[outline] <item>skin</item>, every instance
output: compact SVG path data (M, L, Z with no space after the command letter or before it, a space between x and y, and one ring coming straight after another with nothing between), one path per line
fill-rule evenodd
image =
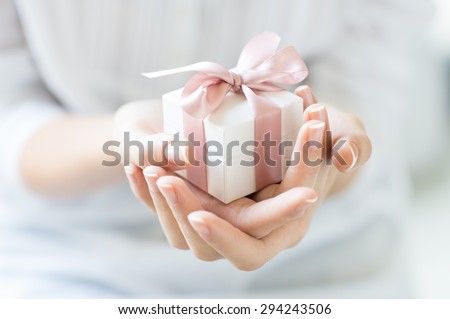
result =
M333 160L333 165L308 166L301 160L297 165L289 167L282 182L267 187L249 198L242 198L226 205L178 177L174 176L169 170L161 167L149 166L144 169L132 164L125 169L134 194L157 215L169 243L174 247L180 249L190 249L196 257L202 260L209 261L225 258L237 268L248 271L259 268L281 251L298 244L306 234L316 209L327 197L344 189L351 183L357 173L357 169L367 161L371 154L371 143L360 120L352 115L333 108L318 104L309 87L300 87L295 92L305 100L304 123L299 132L294 151L300 151L307 141L324 142L325 130L333 131L333 145L343 139L347 141L339 151L346 164ZM309 154L311 158L320 158L324 160L326 155L319 150L312 149Z
M170 163L164 167L151 166L147 161L139 165L139 157L136 151L131 153L130 164L124 168L131 188L138 199L157 215L169 243L175 248L191 250L199 259L209 261L225 258L240 270L256 270L282 250L298 244L307 232L317 206L329 196L346 188L352 181L357 173L357 169L369 159L371 152L371 145L360 120L352 115L331 107L319 105L308 86L297 88L296 93L304 99L305 109L303 117L304 124L298 134L295 150L299 152L306 141L323 142L325 130L330 129L333 133L333 145L343 138L347 141L339 152L347 165L334 161L332 166L309 167L301 161L295 166L290 166L281 184L271 185L250 197L242 198L226 205L178 177L172 175L172 171L183 167ZM123 142L123 132L130 132L130 139L142 141L145 146L149 140L155 142L151 153L154 159L164 158L164 140L171 140L172 136L162 133L162 110L160 101L141 101L124 105L115 114L96 117L81 117L69 116L61 118L45 127L30 138L23 150L20 162L21 174L26 185L36 192L51 197L68 197L81 196L124 180L123 166L107 167L100 164L108 159L101 149L104 143L112 139ZM310 149L309 158L325 158L320 150Z

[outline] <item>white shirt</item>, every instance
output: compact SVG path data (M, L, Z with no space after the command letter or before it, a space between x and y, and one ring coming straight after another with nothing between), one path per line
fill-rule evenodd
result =
M429 9L427 1L312 0L263 1L259 0L163 0L15 0L15 8L10 0L0 0L0 184L0 296L16 297L103 297L264 296L319 297L404 296L405 290L397 289L400 281L397 244L400 237L398 222L407 193L408 182L402 156L402 113L407 111L411 77L409 71L414 63L413 43L427 21ZM309 83L320 98L357 114L363 119L374 144L373 157L352 187L338 197L330 199L321 207L305 240L297 247L281 253L261 269L250 273L238 271L225 261L210 263L199 261L189 252L175 250L166 243L156 220L131 194L126 185L103 190L80 199L58 201L33 195L22 183L17 162L24 144L40 128L65 113L90 114L115 110L123 103L137 99L158 97L163 93L182 86L185 78L164 78L151 81L141 76L142 72L171 68L204 60L214 61L229 67L234 66L241 48L252 36L265 30L277 32L282 38L282 43L295 45L310 67Z

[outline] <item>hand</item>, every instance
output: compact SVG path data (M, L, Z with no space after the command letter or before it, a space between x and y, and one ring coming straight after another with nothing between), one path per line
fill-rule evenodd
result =
M298 92L300 96L307 94L304 98L306 108L304 118L305 124L300 131L295 148L298 153L307 141L324 142L325 129L337 127L333 141L335 145L345 137L349 142L338 151L345 163L333 159L333 166L322 165L308 166L303 161L289 168L281 184L272 185L254 195L253 199L243 198L226 206L202 191L174 176L170 176L166 170L156 167L149 167L144 170L145 178L137 169L132 176L138 183L140 191L137 196L149 205L154 202L157 213L168 240L175 247L182 249L190 248L199 259L206 260L214 260L220 258L226 258L238 268L248 270L258 268L282 250L298 243L306 233L315 209L314 203L318 193L322 200L335 185L339 171L352 171L365 162L370 155L370 143L359 121L351 116L339 111L327 112L325 108L317 105L309 105L315 101L309 88L301 88ZM325 154L319 149L312 149L307 153L311 159L326 159ZM317 194L306 188L298 188L302 185L310 185L317 189ZM330 125L334 121L341 125ZM354 143L357 147L356 151L352 148ZM130 178L132 188L135 182Z
M162 104L160 100L145 100L141 101L137 101L126 104L117 111L114 118L114 131L113 135L116 141L120 141L121 162L127 166L131 163L142 168L151 165L161 166L173 170L185 168L189 163L183 159L187 159L187 148L184 148L186 154L180 153L183 148L178 148L177 156L181 156L181 159L173 158L174 154L170 142L174 139L173 134L163 133L163 125Z
M273 232L293 220L297 219L305 213L306 209L317 201L317 195L315 191L309 188L301 187L295 187L277 196L257 202L248 198L241 198L229 204L225 204L178 177L172 175L166 170L160 167L149 166L142 172L135 170L130 181L133 189L141 189L136 195L152 209L154 205L158 219L170 244L174 247L181 249L191 249L199 259L209 261L226 258L240 270L252 270L260 267L280 251L297 243L304 234L303 229L298 229L293 233L287 234L280 232Z
M344 189L353 179L358 170L370 157L372 149L370 141L360 120L355 116L332 107L319 104L308 86L301 86L294 92L304 100L303 124L294 147L294 152L303 157L297 164L289 167L281 183L270 186L254 195L254 199L258 201L277 195L293 187L300 186L312 187L317 191L321 200L325 199L329 193L336 193ZM309 146L307 154L303 151L305 144L312 141L318 142L324 146L320 149ZM327 131L331 133L331 141L327 141L326 135ZM315 162L320 161L321 165L309 165L308 162ZM308 157L308 161L303 160Z
M142 169L147 166L158 163L162 166L172 170L181 169L190 164L182 165L176 165L182 163L177 159L176 163L169 143L173 138L172 134L163 133L163 125L162 104L160 100L143 100L129 103L124 105L116 111L114 118L113 139L120 143L119 152L121 164L124 164L127 177L133 180L130 185L137 198L141 199L148 207L154 210L154 205L146 197L148 190L141 187L139 183L140 179L134 177L138 174L142 174Z

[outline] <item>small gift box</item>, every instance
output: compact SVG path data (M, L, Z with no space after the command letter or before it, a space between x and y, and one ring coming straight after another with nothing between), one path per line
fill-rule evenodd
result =
M188 81L184 88L165 94L163 98L164 130L174 134L179 133L190 140L193 147L195 162L193 167L176 172L192 183L225 203L246 196L271 184L280 182L286 169L287 162L291 157L292 149L301 123L303 108L303 102L301 98L281 88L278 84L292 85L300 82L308 75L306 66L294 48L289 46L277 51L280 38L272 33L263 33L252 39L245 47L240 56L237 67L230 70L211 62L202 62L176 69L145 74L144 75L151 78L187 71L198 71Z

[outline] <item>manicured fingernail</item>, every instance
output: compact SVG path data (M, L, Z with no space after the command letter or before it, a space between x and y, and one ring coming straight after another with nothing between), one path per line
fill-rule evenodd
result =
M316 99L313 94L311 89L307 86L304 86L297 90L296 92L303 100L304 104L304 108L306 108L312 104L316 103Z
M157 185L159 188L159 189L164 196L167 200L168 202L172 204L176 204L178 200L176 193L172 185L168 184L161 184L157 183Z
M352 170L355 167L359 157L359 153L357 145L353 142L349 142L350 150L352 154L352 164L345 170L348 172Z
M207 238L210 236L210 232L209 228L203 219L193 214L189 214L191 215L188 215L188 219L191 225L198 234L203 238Z
M321 104L314 104L310 105L307 109L307 111L310 113L317 113L323 111L325 108L325 106Z
M317 202L319 198L320 197L316 194L314 194L309 197L305 198L305 202L309 204L313 204Z
M307 94L304 94L305 104L309 106L310 105L314 103L315 103L315 98L312 93L310 89L307 89L305 93Z
M314 104L310 106L306 109L309 119L312 120L319 120L324 122L326 121L326 117L325 106L320 104Z
M309 139L311 140L318 141L322 141L324 133L325 125L325 123L320 121L315 121L311 123L308 123L308 131Z
M144 170L144 175L146 179L151 192L154 193L160 193L160 191L156 183L159 177L159 175L155 173L150 173Z
M130 183L137 184L138 181L134 173L136 172L136 167L133 165L128 165L124 167L125 171L126 174L128 179L129 179Z
M133 165L126 165L128 166L124 166L124 168L127 174L132 174L136 171L136 167Z
M304 203L296 209L295 213L297 217L300 217L304 215L308 207L309 207L314 204L318 201L319 197L316 193L311 193L306 196L304 200Z

